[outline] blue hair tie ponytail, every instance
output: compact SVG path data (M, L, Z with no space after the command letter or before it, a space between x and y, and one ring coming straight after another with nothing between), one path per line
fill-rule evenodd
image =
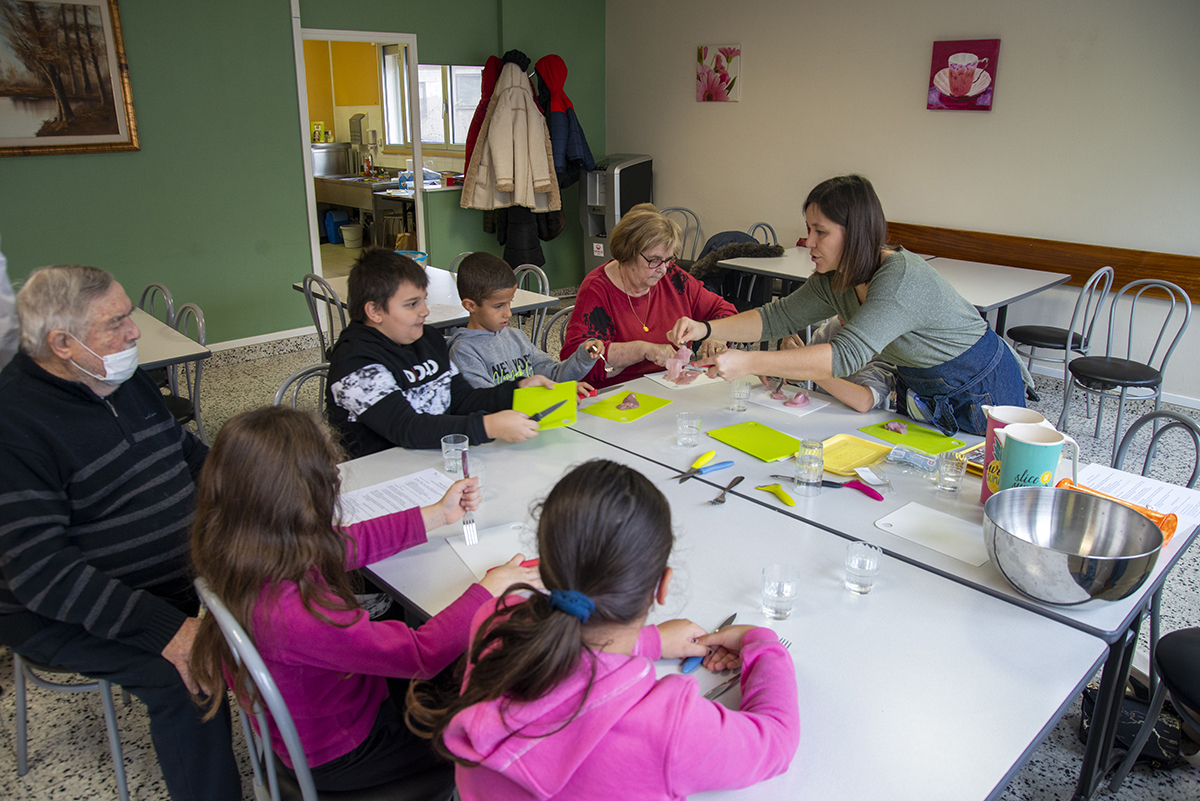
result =
M594 602L584 593L572 590L566 590L552 589L549 594L549 603L550 607L579 618L582 623L586 623L595 608Z

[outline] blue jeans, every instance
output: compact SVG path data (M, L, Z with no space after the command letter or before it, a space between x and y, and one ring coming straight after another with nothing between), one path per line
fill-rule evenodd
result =
M907 399L910 416L930 422L949 437L960 431L982 436L986 433L987 419L981 407L985 405L1000 405L1025 406L1025 388L1019 364L1003 341L989 328L977 343L955 358L931 368L898 367L897 405L904 410L909 389L917 397Z
M93 636L80 626L63 623L52 623L15 648L16 652L31 660L65 668L95 679L105 679L137 696L148 707L151 735L164 780L173 801L188 801L240 799L242 794L240 774L233 755L229 706L224 702L215 717L205 723L201 721L203 710L193 700L175 667L160 655L114 641Z

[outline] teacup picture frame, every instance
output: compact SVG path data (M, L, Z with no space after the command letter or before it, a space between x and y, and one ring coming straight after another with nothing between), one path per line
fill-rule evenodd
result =
M962 40L934 42L927 94L927 110L963 110L990 111L994 99L1000 39L983 40Z

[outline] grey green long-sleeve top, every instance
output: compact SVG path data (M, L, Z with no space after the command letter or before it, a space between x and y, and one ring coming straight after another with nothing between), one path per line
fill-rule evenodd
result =
M760 308L764 340L779 339L836 314L846 322L844 328L831 340L833 377L845 377L863 368L877 353L885 361L902 367L927 368L945 363L966 351L979 340L988 326L976 309L956 292L923 258L901 249L887 256L869 283L866 299L862 304L852 288L838 293L832 289L833 274L812 275L797 291Z

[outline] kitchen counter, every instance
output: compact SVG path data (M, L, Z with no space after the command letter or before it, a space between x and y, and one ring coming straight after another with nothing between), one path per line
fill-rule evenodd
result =
M318 203L344 207L369 212L376 223L382 220L384 211L404 211L407 204L411 203L413 195L411 191L404 194L390 195L386 190L395 190L398 185L397 179L366 179L359 176L315 176L314 180L315 198ZM376 246L383 246L383 226L377 223L373 228L373 241ZM424 188L422 192L441 192L461 190L461 186L447 187Z

